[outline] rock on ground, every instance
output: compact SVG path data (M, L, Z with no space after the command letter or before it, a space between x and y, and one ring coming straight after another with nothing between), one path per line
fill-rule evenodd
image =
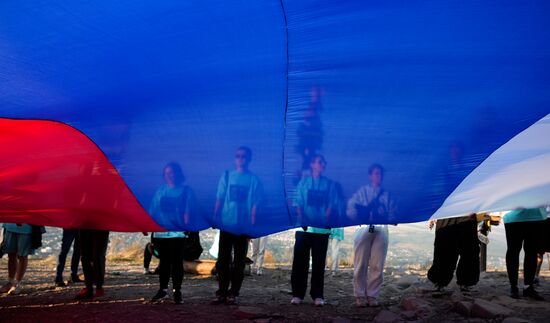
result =
M390 311L386 310L381 310L383 311L380 311L376 317L375 316L374 322L381 323L398 322L402 321L399 315Z
M513 314L515 312L508 308L502 306L496 303L488 301L481 299L476 299L473 304L471 308L471 314L473 317L477 317L481 318L490 319L498 317L507 317Z

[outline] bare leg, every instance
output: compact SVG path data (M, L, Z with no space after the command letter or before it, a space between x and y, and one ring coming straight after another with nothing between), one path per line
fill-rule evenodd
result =
M11 282L15 279L17 268L17 257L15 253L13 254L9 254L8 257L8 273L9 281Z
M17 258L18 262L17 260L16 280L19 282L22 280L26 271L28 262L28 256L18 256Z
M540 273L541 268L544 257L544 253L541 253L537 254L537 265L536 270L535 277L538 278Z

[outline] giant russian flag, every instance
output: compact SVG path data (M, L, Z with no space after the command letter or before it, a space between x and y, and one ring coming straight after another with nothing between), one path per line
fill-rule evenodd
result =
M397 203L397 217L376 219L378 223L404 223L471 213L550 205L550 4L546 1L386 1L378 3L367 1L260 0L256 1L104 1L82 2L55 0L26 2L10 0L0 2L0 221L123 231L198 230L220 225L212 217L219 179L234 166L234 149L245 144L254 151L250 168L263 183L264 197L254 226L230 227L230 231L257 236L296 227L292 198L312 153L322 153L327 161L326 176L341 185L344 201L368 181L368 166L377 162L385 167L383 185ZM197 210L185 225L161 225L148 211L156 189L163 184L163 165L177 160L197 200ZM367 218L350 218L343 215L331 222L330 226L346 226L368 222Z

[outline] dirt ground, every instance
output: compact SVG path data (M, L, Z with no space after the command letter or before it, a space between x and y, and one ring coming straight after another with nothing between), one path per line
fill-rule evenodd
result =
M374 308L355 308L352 290L352 272L350 268L343 269L334 276L327 273L325 280L325 295L328 305L322 308L313 307L311 299L307 298L305 304L298 306L290 305L290 272L288 268L268 268L262 276L246 276L241 293L240 304L235 306L209 304L218 285L214 277L186 274L183 286L184 305L174 305L170 299L160 305L147 303L158 289L158 276L144 275L139 260L112 259L108 262L106 278L106 296L101 299L81 302L73 300L75 294L82 288L82 284L59 288L53 286L55 259L32 260L20 294L0 297L0 321L5 322L161 322L187 321L204 322L246 321L251 322L305 322L398 321L439 322L443 321L500 322L506 317L500 316L488 320L464 316L456 307L459 302L471 302L475 299L483 299L511 310L506 316L519 318L534 322L550 322L550 301L513 300L507 296L508 288L506 272L483 273L475 293L463 296L453 282L450 287L455 293L437 298L428 291L432 288L425 278L425 271L406 270L397 272L388 267L380 299L382 307ZM545 270L539 290L546 299L550 300L550 273ZM7 263L5 258L0 261L0 279L3 284L7 276L5 270Z

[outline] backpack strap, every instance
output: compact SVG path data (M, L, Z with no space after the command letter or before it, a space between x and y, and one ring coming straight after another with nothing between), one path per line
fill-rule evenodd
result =
M224 200L225 202L225 197L226 197L228 193L227 190L228 192L229 182L229 171L227 170L226 169L224 173L225 187L225 193Z

